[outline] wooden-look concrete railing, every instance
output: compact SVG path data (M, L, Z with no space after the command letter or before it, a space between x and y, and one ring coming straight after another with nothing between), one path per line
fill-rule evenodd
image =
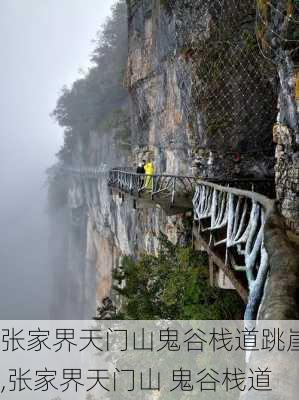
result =
M222 270L247 304L245 315L245 319L255 319L261 300L269 266L269 258L264 243L264 227L266 215L274 210L275 201L252 191L236 189L231 187L221 186L214 182L201 181L189 176L158 175L148 176L120 169L114 169L109 172L109 185L129 194L140 197L149 193L153 201L159 203L161 196L168 199L170 205L175 206L178 196L182 201L182 194L191 194L191 204L186 196L186 207L193 207L196 230L195 235L210 256L210 261Z
M255 319L262 297L269 266L269 259L264 242L264 229L266 216L272 213L275 207L275 201L255 192L220 186L214 183L198 181L193 199L194 213L194 218L197 224L198 237L204 244L215 263L224 270L245 301L246 299L245 288L237 278L240 272L245 272L247 280L248 294L245 319Z

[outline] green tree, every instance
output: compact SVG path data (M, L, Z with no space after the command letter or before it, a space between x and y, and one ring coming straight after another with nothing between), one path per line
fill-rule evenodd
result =
M190 247L180 247L172 244L162 235L160 240L161 246L158 255L144 255L137 261L130 257L125 257L121 267L115 272L114 277L119 284L125 281L125 287L121 288L117 284L115 288L125 299L125 304L118 318L135 319L227 319L242 318L244 305L235 292L211 287L209 283L207 260L205 255L194 250Z
M106 22L102 28L98 33L95 42L95 48L91 56L92 65L86 75L75 81L71 87L64 86L55 108L51 116L65 129L64 142L64 146L58 154L59 159L65 162L69 161L69 153L76 142L76 136L80 135L83 138L87 138L90 131L92 130L100 132L103 127L106 120L111 120L116 110L123 109L128 99L128 93L123 84L127 60L127 44L128 40L127 27L127 12L125 0L120 0L112 7L112 15Z

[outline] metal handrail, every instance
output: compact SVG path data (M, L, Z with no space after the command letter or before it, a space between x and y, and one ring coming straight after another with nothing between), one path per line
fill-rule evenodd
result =
M100 165L96 166L77 166L79 167L63 165L55 166L54 171L54 173L59 173L63 175L66 174L66 175L77 176L85 177L91 179L95 179L106 174L107 172L107 167L104 163Z
M170 197L170 205L174 204L176 195L183 193L193 193L195 188L196 180L194 177L189 176L167 175L168 174L163 175L155 174L153 175L141 174L133 172L129 172L117 169L114 169L109 171L109 177L108 184L113 187L117 188L127 193L138 196L144 191L150 195L152 199L158 195L165 198ZM189 206L192 206L191 202Z
M253 183L272 182L274 178L228 178L230 179L224 178L209 178L209 182L222 182L231 183L242 182ZM110 175L113 172L118 172L130 175L142 175L146 176L146 174L142 174L135 172L132 167L127 167L125 168L114 168L109 171ZM158 177L169 177L184 178L191 179L196 181L200 181L200 179L194 176L186 175L163 174L162 174L155 174L149 176Z

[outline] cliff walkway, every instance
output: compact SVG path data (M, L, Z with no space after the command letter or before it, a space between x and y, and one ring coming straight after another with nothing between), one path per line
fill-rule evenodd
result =
M266 319L299 319L298 301L299 281L299 265L298 248L290 239L282 217L276 207L276 201L265 195L257 192L270 193L274 181L254 179L207 181L188 176L164 175L149 176L135 173L129 168L118 168L108 171L106 165L96 167L65 167L59 168L60 173L87 179L97 179L104 176L108 181L108 186L123 198L127 195L132 196L140 204L141 208L157 206L162 207L169 216L192 211L194 216L193 236L195 247L208 253L209 259L210 284L225 287L224 282L229 280L230 288L235 288L246 305L245 319L261 318Z
M278 245L283 253L285 271L295 276L295 287L298 282L298 255L292 243L288 240L282 218L276 209L276 201L256 191L258 187L265 192L267 186L273 186L273 182L265 180L257 180L205 181L188 176L160 175L148 176L135 173L127 169L114 169L109 172L108 184L111 188L118 191L123 197L127 193L140 201L151 202L163 208L167 214L174 214L193 209L194 219L194 241L197 247L206 251L209 256L210 284L215 285L217 278L220 286L219 280L228 278L246 304L245 320L256 319L259 309L263 309L263 317L270 316L274 319L284 319L284 312L279 311L275 315L275 306L269 315L269 310L261 305L270 264L277 273L281 274L280 267L282 260L270 256L265 239L265 232L269 224L267 239L269 248ZM277 289L280 296L287 295L296 299L296 289L290 294L290 285L285 285ZM271 285L263 298L274 298L269 293Z

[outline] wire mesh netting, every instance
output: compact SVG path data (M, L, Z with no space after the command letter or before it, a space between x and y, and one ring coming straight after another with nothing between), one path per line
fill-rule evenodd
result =
M264 57L272 62L277 63L285 60L285 50L297 66L299 62L299 0L256 0L257 4L256 11L256 32L261 53L262 53Z
M269 144L269 138L276 111L276 84L275 80L276 70L260 53L255 33L256 6L254 2L249 0L201 0L197 6L200 13L197 17L202 23L202 30L196 41L185 51L186 60L192 62L195 82L192 86L192 102L191 111L197 108L202 112L205 129L206 144L209 149L213 149L214 145L222 150L257 151ZM190 113L189 118L191 125L194 121L194 113ZM176 1L176 6L183 2Z
M155 26L156 36L144 53L144 60L152 63L150 72L151 76L158 76L161 81L159 84L165 94L164 99L160 92L156 102L152 102L155 108L155 117L148 101L148 92L154 89L139 80L133 89L138 118L136 122L137 130L144 135L150 125L150 118L155 119L156 128L159 132L159 143L163 148L172 145L184 145L192 139L193 143L214 151L258 152L270 147L272 126L275 120L277 102L276 81L276 67L261 54L256 36L256 3L252 0L199 0L195 2L190 0L160 0L160 6L165 12L160 12L159 16L160 22ZM179 123L173 123L174 128L171 133L163 124L168 98L179 103L173 107L182 111L182 119L178 118ZM132 25L142 43L146 43L141 28L137 31L141 19L140 2L134 2L135 10ZM147 16L155 11L155 1L142 1L143 7ZM176 85L180 94L171 92ZM149 138L144 137L142 142L147 143ZM146 57L151 51L155 56ZM150 2L153 8L150 12Z

